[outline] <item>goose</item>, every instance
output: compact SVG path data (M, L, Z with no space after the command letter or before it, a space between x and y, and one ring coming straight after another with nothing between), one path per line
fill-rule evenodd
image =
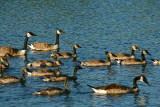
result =
M26 35L24 42L24 46L22 50L19 50L16 48L11 47L7 46L0 46L0 56L5 56L6 53L10 54L12 56L24 56L26 53L27 46L28 40L31 36L37 36L37 35L31 32L28 32Z
M69 93L70 91L69 87L68 86L68 78L66 77L64 84L64 89L63 89L56 87L49 87L45 89L42 89L36 92L32 93L32 95L55 95L65 93Z
M154 65L160 65L160 60L152 59L150 60L152 61Z
M117 59L122 59L122 60L126 59L135 58L135 56L134 52L137 50L139 50L139 47L135 45L132 45L131 48L131 54L123 53L119 53L115 54L116 56L117 57L111 56L110 57L112 61L113 61Z
M151 55L147 50L142 50L141 55L142 60L138 59L130 58L132 59L121 60L117 60L117 63L121 65L134 65L143 64L143 65L147 63L146 60L145 56L146 54Z
M67 76L69 80L73 80L75 82L77 78L77 71L80 69L82 69L82 67L78 65L76 65L74 69L73 76L69 76L61 74L58 76L50 76L43 79L43 81L51 82L60 81L64 81Z
M4 84L13 83L22 82L26 81L25 77L24 74L25 76L25 71L23 70L22 69L21 78L18 78L14 76L3 76L2 70L1 73L2 77L0 77L0 84Z
M142 82L144 82L149 85L149 84L145 76L143 75L139 76L138 76L133 79L133 88L125 86L125 85L118 84L114 83L103 86L98 87L94 87L90 85L88 85L89 87L93 89L95 93L102 94L119 94L132 93L140 91L139 90L137 83L137 79L138 80Z
M57 57L60 58L68 58L72 57L76 60L77 55L76 50L77 48L81 48L78 44L74 44L73 47L73 53L65 52L57 52L61 54L60 57L58 54ZM51 53L51 55L50 53L51 57L55 55L57 53Z
M31 71L31 70L27 68L23 68L23 69L28 75L29 76L42 76L53 75L55 73L50 69L41 69L33 71Z
M63 30L58 29L56 33L56 41L55 45L48 43L43 43L35 42L32 44L27 45L31 48L31 50L47 51L50 50L55 50L59 48L59 35L65 32L61 31Z
M38 60L27 64L28 67L44 67L51 66L55 66L55 62L57 65L63 65L63 63L59 60L53 62L49 60Z
M110 52L105 52L106 56L107 56L106 61L101 60L97 59L87 61L81 62L81 66L106 66L104 65L109 66L111 65L111 63L110 57L112 56L115 56L116 58L116 55Z
M9 63L7 58L8 56L8 54L4 55L6 56L0 57L0 66L3 68L1 69L8 68L9 67Z

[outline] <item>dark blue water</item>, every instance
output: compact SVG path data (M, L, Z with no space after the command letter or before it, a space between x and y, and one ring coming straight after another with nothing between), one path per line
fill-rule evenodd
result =
M77 60L84 61L91 59L106 59L105 51L110 51L115 53L122 52L130 53L130 47L134 44L138 45L141 50L146 49L153 55L149 56L146 56L148 63L146 67L138 66L140 65L128 66L122 66L113 64L110 69L106 67L83 67L84 69L78 71L78 78L77 80L80 85L75 85L72 81L68 83L72 93L68 95L63 94L55 96L33 96L31 93L47 87L55 86L63 88L63 83L50 83L42 82L38 77L27 77L27 81L25 85L18 83L16 84L0 85L0 106L7 107L20 107L27 106L42 107L46 106L76 107L93 107L118 106L120 107L131 106L135 107L140 106L160 106L160 101L159 103L160 95L159 93L160 89L160 66L154 66L150 60L152 58L159 59L160 51L160 19L160 0L119 0L68 0L17 0L1 0L0 3L0 33L1 46L11 46L22 50L25 34L30 31L36 33L40 37L33 37L29 39L29 43L40 42L55 43L55 33L57 28L61 29L66 33L60 36L60 50L71 52L73 44L79 44L82 48L77 50L78 55ZM128 94L121 96L97 95L93 94L93 91L85 84L90 84L95 86L99 86L111 83L120 83L128 86L132 86L132 81L135 76L141 75L142 74L146 76L151 86L138 82L140 90L138 97L132 94ZM23 57L17 57L9 59L10 67L6 70L5 75L13 75L19 77L22 69L26 64ZM29 62L41 59L47 59L52 60L48 54L52 52L36 52L28 50L27 55ZM66 65L60 66L60 69L63 74L72 75L75 63L73 63L72 59L60 59ZM140 58L140 52L136 52L136 56Z

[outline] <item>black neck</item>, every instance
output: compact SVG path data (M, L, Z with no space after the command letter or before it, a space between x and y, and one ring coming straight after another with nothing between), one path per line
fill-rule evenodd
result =
M131 48L131 55L135 55L134 52L133 48Z
M23 70L21 76L21 81L25 81L26 80L25 77L25 72Z
M59 35L60 34L56 33L56 41L55 45L59 45Z
M73 75L73 79L77 79L77 69L75 67Z
M111 60L109 55L106 55L106 62L110 62Z
M73 55L72 53L73 57L73 61L76 61L77 59L77 58L76 54L77 56L76 49L77 48L73 47Z
M139 77L135 77L133 81L133 88L138 88L137 81L138 79L139 81Z
M26 50L27 49L27 45L29 37L27 37L27 34L24 41L24 45L23 50Z
M146 61L145 56L142 51L141 55L142 61Z

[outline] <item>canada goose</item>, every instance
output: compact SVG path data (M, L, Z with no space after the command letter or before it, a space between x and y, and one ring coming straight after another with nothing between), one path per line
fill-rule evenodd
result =
M12 56L21 56L25 55L27 47L27 44L29 37L34 36L38 36L31 32L28 32L26 35L24 42L24 45L23 50L19 50L15 48L7 46L0 46L0 56L5 56L6 53L10 54Z
M50 69L41 69L33 71L32 71L27 68L23 68L23 69L28 75L29 76L42 76L53 75L54 74L52 70Z
M44 67L51 66L55 66L55 62L57 65L63 65L63 63L59 60L53 62L49 60L38 60L27 64L27 66L32 67Z
M0 76L0 84L14 83L20 82L24 82L26 80L24 75L25 73L24 69L23 71L22 69L21 78L18 78L14 76L3 76L3 73L1 78ZM2 74L2 71L1 72Z
M94 91L95 93L104 94L116 94L131 93L138 92L139 88L138 90L137 80L142 81L140 82L144 82L149 85L149 83L147 81L146 77L143 75L139 76L138 76L134 78L133 83L133 88L128 87L120 84L114 84L116 83L105 85L106 86L94 87L90 85L87 86L91 87Z
M142 60L138 59L130 58L132 59L121 60L117 60L117 63L121 65L132 65L145 64L147 63L145 57L146 54L151 55L147 50L143 50L141 53L141 56Z
M152 61L154 65L160 65L160 60L152 59L150 60Z
M7 58L8 56L8 54L4 55L6 56L0 57L0 66L3 68L1 69L8 68L9 67L9 63Z
M73 47L73 53L65 52L57 52L61 54L60 57L58 54L57 57L60 58L68 58L72 57L76 58L77 56L76 50L77 48L81 48L78 44L74 44ZM57 53L51 53L51 57L55 55Z
M97 59L87 61L81 62L81 66L106 66L104 65L109 66L111 65L111 63L110 57L112 56L115 56L116 58L116 55L110 52L105 52L107 59L106 57L106 61L101 60Z
M116 56L117 57L111 56L110 57L112 61L118 59L126 59L135 58L135 56L134 51L139 50L138 46L134 45L132 45L131 48L131 54L123 53L119 53L115 54Z
M76 67L75 65L73 76L69 76L61 74L58 76L49 76L43 79L43 81L51 82L60 81L64 81L67 76L69 80L73 80L75 82L77 78L77 71L80 69L82 69L82 66L81 68L78 64Z
M65 93L69 93L70 91L69 87L68 86L68 78L66 77L64 84L64 89L63 89L56 87L49 87L45 89L40 90L36 92L32 93L32 95L53 95Z
M55 45L48 43L44 43L34 42L33 44L27 45L33 50L55 50L59 48L59 35L65 32L61 31L63 30L58 29L56 33L56 41Z

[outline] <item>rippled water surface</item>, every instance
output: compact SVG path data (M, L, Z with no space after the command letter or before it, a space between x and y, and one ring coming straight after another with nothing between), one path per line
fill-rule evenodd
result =
M106 59L105 52L110 51L114 53L123 52L130 53L130 47L134 44L138 45L141 50L147 49L152 55L150 56L146 56L148 62L145 68L140 65L126 66L117 65L113 63L110 68L105 66L101 67L85 67L77 72L78 76L77 81L79 85L74 84L71 80L69 83L69 87L72 92L68 95L64 94L55 96L33 96L32 93L41 89L54 86L63 88L63 83L50 83L42 82L42 80L37 77L26 77L27 80L25 84L18 83L14 84L0 85L0 107L18 107L28 106L40 107L49 106L74 107L96 107L117 106L121 107L132 106L134 107L139 106L160 106L160 66L154 66L150 60L151 59L160 59L160 49L160 1L158 0L84 0L1 0L0 3L0 33L0 46L11 46L22 50L24 38L27 32L33 32L41 36L37 37L31 37L28 43L39 42L55 43L55 33L58 28L63 30L65 33L60 36L60 51L65 51L72 52L72 44L78 44L83 48L77 49L78 57L76 58L80 61L85 61L91 59ZM111 83L118 83L133 87L132 86L132 81L134 77L142 74L146 76L151 86L146 85L148 84L138 82L140 90L139 94L136 96L133 94L128 94L120 96L96 95L93 92L87 85L88 84L96 86L100 86ZM10 67L6 71L4 75L13 75L19 77L22 68L27 67L23 57L15 57L10 59L9 58ZM27 56L29 62L41 59L45 59L52 60L49 54L50 52L38 52L30 51L28 47ZM65 64L59 68L63 74L72 75L74 67L77 63L72 62L72 58L68 59L60 59ZM140 59L140 52L136 52L136 57Z

